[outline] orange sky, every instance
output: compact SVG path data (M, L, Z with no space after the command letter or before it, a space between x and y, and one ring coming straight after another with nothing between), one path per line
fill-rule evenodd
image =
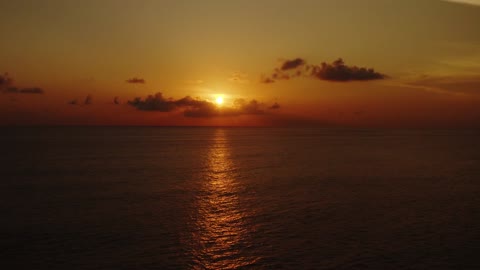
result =
M49 1L12 1L1 4L0 30L3 34L0 51L0 125L46 124L87 125L309 125L375 127L479 127L480 118L480 1L401 0L273 1L212 1ZM221 95L226 101L220 106L213 101ZM333 62L341 57L345 62L339 66Z

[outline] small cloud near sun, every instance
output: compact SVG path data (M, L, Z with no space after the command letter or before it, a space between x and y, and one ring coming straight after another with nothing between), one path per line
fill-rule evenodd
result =
M276 103L270 106L254 99L249 101L239 98L235 99L230 105L223 104L224 100L223 96L217 96L214 101L197 98L193 98L189 96L179 99L167 98L161 93L157 93L154 95L150 95L143 99L138 97L133 100L128 101L129 105L134 107L138 110L145 111L168 112L177 111L177 110L181 111L185 117L200 117L204 118L213 117L218 117L248 115L263 115L268 113L266 109L278 109L281 107Z

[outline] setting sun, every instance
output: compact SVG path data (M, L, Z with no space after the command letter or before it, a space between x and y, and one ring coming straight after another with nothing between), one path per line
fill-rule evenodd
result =
M217 106L218 105L224 104L223 103L224 101L222 96L218 96L216 99Z

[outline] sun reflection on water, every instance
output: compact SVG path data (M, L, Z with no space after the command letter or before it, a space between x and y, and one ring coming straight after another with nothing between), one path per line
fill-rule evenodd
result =
M195 219L193 223L196 228L191 243L194 260L193 268L222 269L231 269L254 264L256 260L254 257L248 256L246 251L250 246L248 226L245 222L247 211L241 204L240 198L242 187L236 176L235 166L230 155L230 147L224 130L218 128L215 132L213 142L207 156L206 163L207 170L196 200Z

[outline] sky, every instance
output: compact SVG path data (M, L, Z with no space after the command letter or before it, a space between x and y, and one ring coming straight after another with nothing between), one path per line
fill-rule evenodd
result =
M297 1L273 0L137 1L108 0L92 1L55 0L35 1L0 1L0 31L3 35L0 47L0 125L80 125L301 126L306 125L329 126L405 128L478 128L480 124L480 1L402 0L301 0ZM220 97L224 103L216 103Z

